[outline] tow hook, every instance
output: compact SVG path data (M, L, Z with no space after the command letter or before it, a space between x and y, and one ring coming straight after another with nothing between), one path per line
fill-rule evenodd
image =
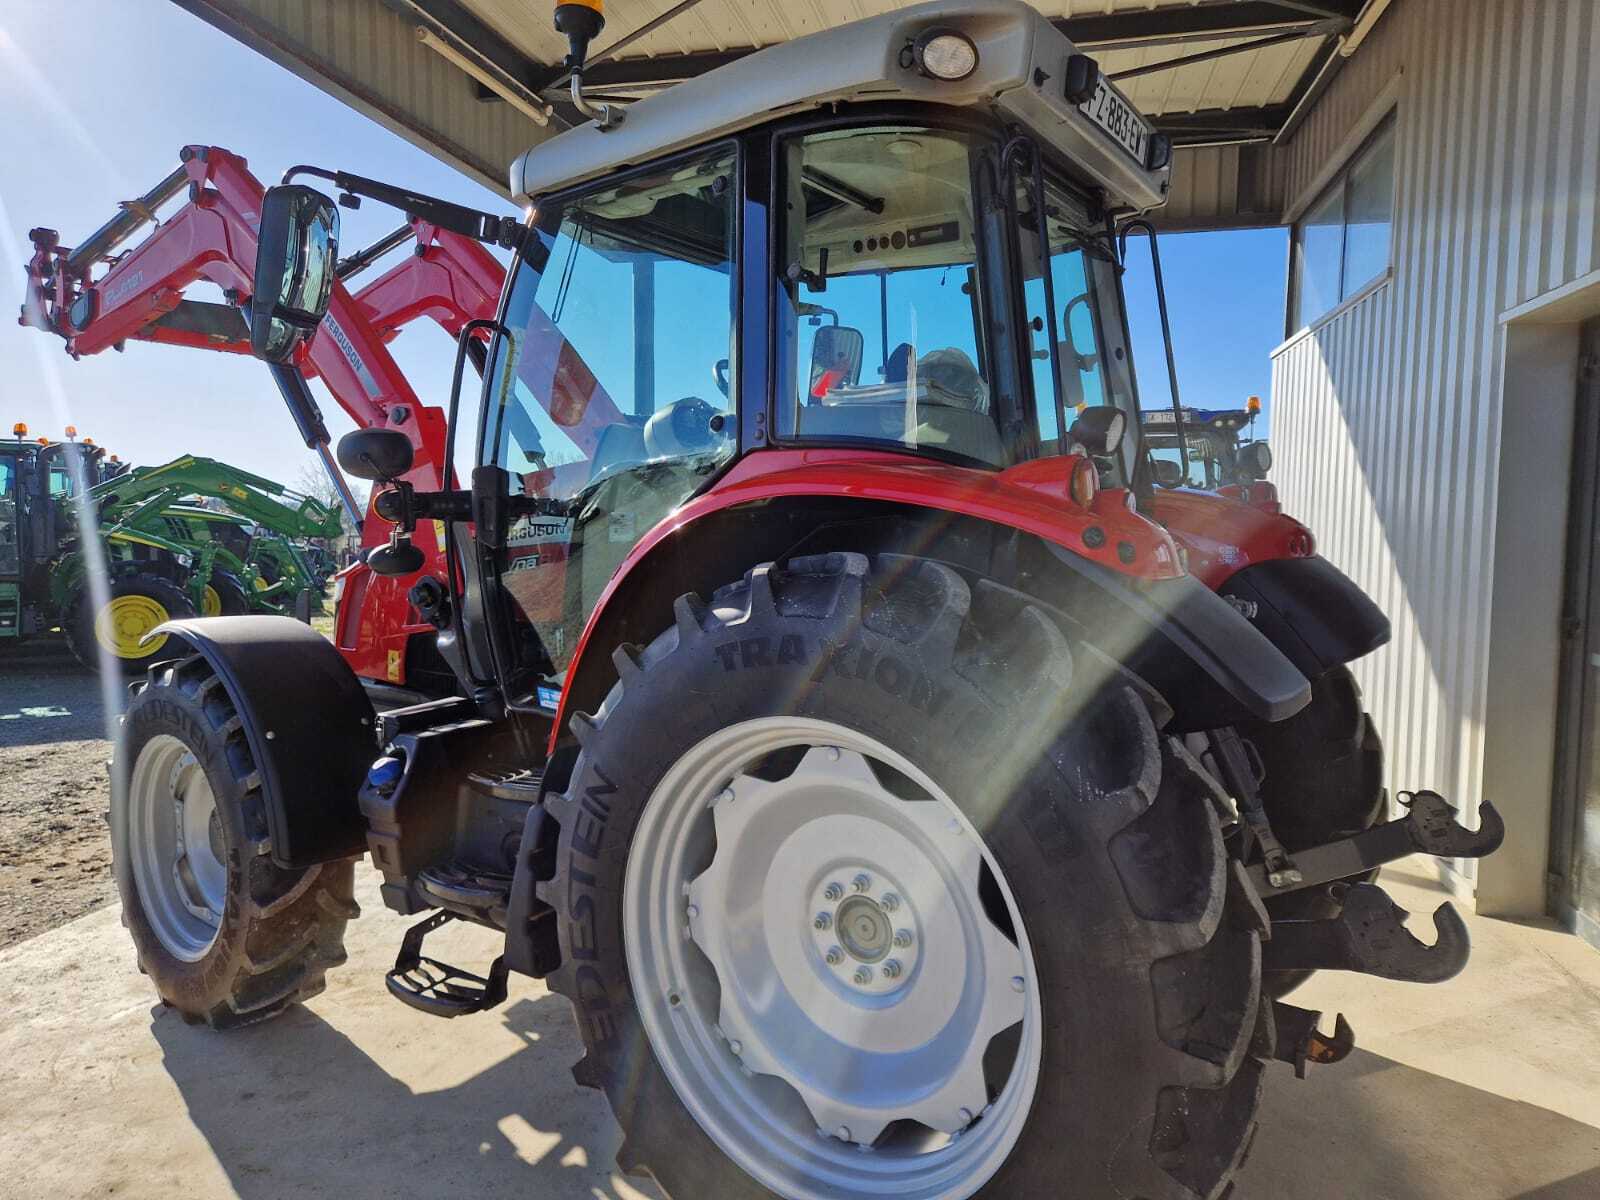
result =
M1308 1063L1327 1065L1338 1063L1348 1056L1354 1048L1354 1033L1342 1013L1336 1016L1335 1031L1331 1038L1320 1032L1321 1012L1303 1009L1280 1002L1273 1002L1273 1020L1275 1028L1274 1059L1293 1065L1297 1079L1306 1079Z
M1433 945L1426 945L1413 936L1402 923L1407 915L1377 884L1357 883L1341 887L1343 907L1339 915L1321 921L1274 920L1271 939L1262 946L1263 970L1347 970L1405 982L1440 983L1456 976L1465 966L1470 953L1470 938L1463 920L1448 901L1432 914L1438 937Z
M1298 878L1289 878L1266 862L1249 867L1250 880L1264 898L1365 874L1375 868L1415 853L1451 858L1479 858L1494 852L1502 844L1506 825L1491 801L1481 803L1479 830L1468 830L1457 821L1457 809L1436 792L1424 790L1413 793L1400 793L1399 800L1410 811L1402 818L1374 826L1354 836L1293 854Z

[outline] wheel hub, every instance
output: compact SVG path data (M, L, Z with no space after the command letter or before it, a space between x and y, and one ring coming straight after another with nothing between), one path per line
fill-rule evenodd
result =
M220 815L208 778L194 754L177 738L162 733L148 741L135 761L129 780L130 857L140 901L152 930L169 952L182 961L197 961L210 947L220 928L227 895L226 843Z
M878 868L855 862L829 874L829 878L813 891L810 907L815 914L812 920L812 941L828 974L854 993L880 996L909 985L921 956L921 941L916 917L901 898L901 889Z
M1019 1133L1037 1078L1040 1007L1019 918L1010 912L1019 942L1000 932L979 896L980 880L994 865L965 816L899 756L851 730L795 718L751 722L706 739L664 777L640 818L625 878L624 939L647 1033L676 1090L717 1142L763 1183L785 1197L961 1197L975 1191ZM1020 1024L1024 1029L1012 1064L991 1081L983 1060L995 1036ZM772 779L774 752L805 745L793 769ZM886 765L901 779L891 790L873 766Z

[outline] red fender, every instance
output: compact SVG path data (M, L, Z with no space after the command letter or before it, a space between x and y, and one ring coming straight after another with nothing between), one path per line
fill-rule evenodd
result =
M1167 528L1186 552L1188 571L1214 591L1236 572L1255 563L1279 559L1310 557L1316 553L1313 534L1296 519L1217 493L1186 489L1158 489L1146 505L1152 517Z
M784 497L843 497L899 503L976 518L1030 533L1128 577L1150 581L1183 575L1177 546L1166 530L1130 508L1127 490L1102 490L1087 509L1068 498L1067 486L1076 457L1038 459L1001 472L965 468L888 452L830 449L760 451L740 460L713 487L656 525L638 542L610 580L588 619L568 669L569 680L575 675L612 597L661 541L708 515L737 505ZM548 744L552 753L567 718L568 687L563 693Z

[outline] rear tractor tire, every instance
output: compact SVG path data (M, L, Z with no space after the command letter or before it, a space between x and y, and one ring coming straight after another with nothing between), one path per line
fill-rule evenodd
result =
M1337 666L1314 681L1311 703L1291 718L1277 723L1254 722L1240 725L1237 731L1255 745L1265 768L1260 797L1275 834L1290 854L1357 834L1383 818L1385 806L1383 747L1364 707L1360 687L1347 666ZM1264 900L1273 920L1322 920L1338 915L1342 906L1329 884ZM1313 971L1268 971L1264 977L1264 990L1272 998L1281 998L1305 982ZM1374 879L1376 871L1341 882Z
M353 897L353 862L345 860L292 871L273 864L260 779L237 712L222 682L199 654L157 666L129 705L116 745L110 818L114 867L124 922L133 939L140 969L150 977L161 999L189 1021L225 1030L262 1021L323 990L326 969L344 962L343 934L348 921L360 913Z
M1260 905L1223 850L1217 787L1181 745L1156 729L1160 699L1087 646L1070 647L1060 628L1022 596L922 559L831 554L757 568L704 603L692 595L677 600L676 623L648 645L616 652L619 681L594 717L572 718L582 748L566 794L549 802L561 829L554 875L539 890L556 911L563 963L549 983L573 1002L587 1054L574 1070L579 1083L604 1089L625 1134L618 1162L680 1200L863 1200L880 1197L1113 1200L1212 1200L1226 1192L1253 1134L1261 1081Z
M196 616L191 600L175 585L157 576L135 576L111 582L107 603L98 606L92 592L86 590L72 606L64 626L71 652L84 666L97 671L109 663L126 677L137 678L154 665L169 660L185 652L184 644L172 635L160 634L145 641L145 636L167 621Z

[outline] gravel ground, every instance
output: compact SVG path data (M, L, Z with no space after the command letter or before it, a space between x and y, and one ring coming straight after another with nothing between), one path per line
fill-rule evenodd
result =
M105 707L97 677L80 667L62 647L48 645L7 650L0 658L0 947L17 942L97 908L114 898L108 831L104 820L109 798Z

